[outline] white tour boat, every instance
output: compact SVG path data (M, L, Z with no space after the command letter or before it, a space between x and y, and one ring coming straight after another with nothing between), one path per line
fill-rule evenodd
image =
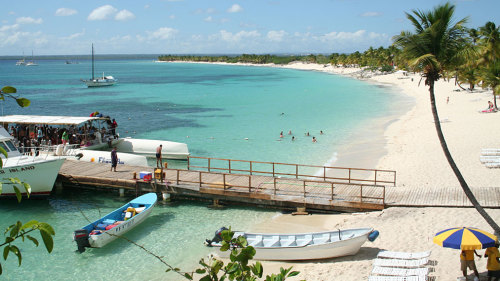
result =
M13 125L19 125L28 126L31 132L35 131L35 126L52 127L56 127L75 130L71 137L80 139L78 143L75 143L63 145L54 143L42 145L40 149L44 152L39 154L45 155L62 156L72 156L68 159L79 159L80 161L99 162L107 163L111 162L110 152L112 147L116 147L118 152L119 160L118 164L122 164L138 166L147 166L147 157L155 157L156 153L156 149L161 143L162 147L162 159L174 159L185 160L189 155L187 144L162 140L156 140L125 138L120 138L116 128L115 130L109 129L111 122L110 117L90 117L56 116L18 115L9 115L0 117L0 124L8 124L9 128Z
M0 145L7 153L8 158L5 158L3 154L0 154L3 162L3 166L0 170L0 177L3 183L0 196L15 196L14 184L8 182L7 178L17 178L23 182L28 183L31 187L31 195L36 196L44 195L45 196L50 194L52 190L59 171L65 159L40 159L39 157L22 155L15 146L13 142L14 138L2 127L0 127ZM23 186L16 185L19 190L24 195L26 191Z

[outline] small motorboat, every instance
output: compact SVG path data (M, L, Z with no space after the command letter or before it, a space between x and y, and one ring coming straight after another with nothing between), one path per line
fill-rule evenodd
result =
M324 259L352 255L356 254L367 240L373 241L378 237L378 232L372 228L359 228L357 229L351 229L295 234L248 233L244 232L235 232L233 237L243 236L247 239L248 245L254 247L256 251L254 259L261 260L305 260ZM216 232L215 237L211 240L206 240L207 245L213 247L221 247L221 232L227 228L221 228ZM222 257L228 257L231 251L218 251L218 255Z
M84 252L86 247L98 248L102 247L124 234L138 225L148 217L155 205L157 200L157 195L154 193L148 193L138 197L114 211L74 232L74 239L77 244L78 250L80 253Z

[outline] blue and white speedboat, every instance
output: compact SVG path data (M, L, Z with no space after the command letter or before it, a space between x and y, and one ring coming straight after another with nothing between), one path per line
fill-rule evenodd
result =
M157 201L157 195L154 193L148 193L138 197L114 211L74 232L74 240L76 241L79 252L84 252L86 247L99 248L104 246L135 227L144 221L149 216Z

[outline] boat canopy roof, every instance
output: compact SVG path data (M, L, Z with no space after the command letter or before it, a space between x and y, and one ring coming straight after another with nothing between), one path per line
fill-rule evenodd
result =
M30 124L58 125L76 125L84 123L88 121L103 120L109 120L109 117L85 117L63 116L51 116L29 115L9 115L7 116L0 116L0 123Z

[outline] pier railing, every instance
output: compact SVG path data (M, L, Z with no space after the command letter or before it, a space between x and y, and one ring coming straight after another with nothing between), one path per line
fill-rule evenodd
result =
M369 184L347 183L306 179L280 178L265 176L222 173L218 172L198 171L178 169L169 169L167 173L167 180L178 185L186 184L190 185L194 184L199 186L200 190L213 190L210 192L220 191L237 192L242 195L246 193L249 197L256 196L274 196L274 200L280 200L302 202L309 204L316 202L323 202L322 204L341 206L352 206L354 203L358 209L383 209L385 205L385 186ZM175 171L175 175L171 173Z
M218 172L230 174L234 174L263 175L275 177L292 177L298 179L302 179L328 181L333 181L341 183L351 183L381 185L396 185L396 171L388 170L368 169L341 167L319 166L313 165L293 164L270 162L240 160L216 158L189 156L187 160L188 170L201 170L209 172Z

